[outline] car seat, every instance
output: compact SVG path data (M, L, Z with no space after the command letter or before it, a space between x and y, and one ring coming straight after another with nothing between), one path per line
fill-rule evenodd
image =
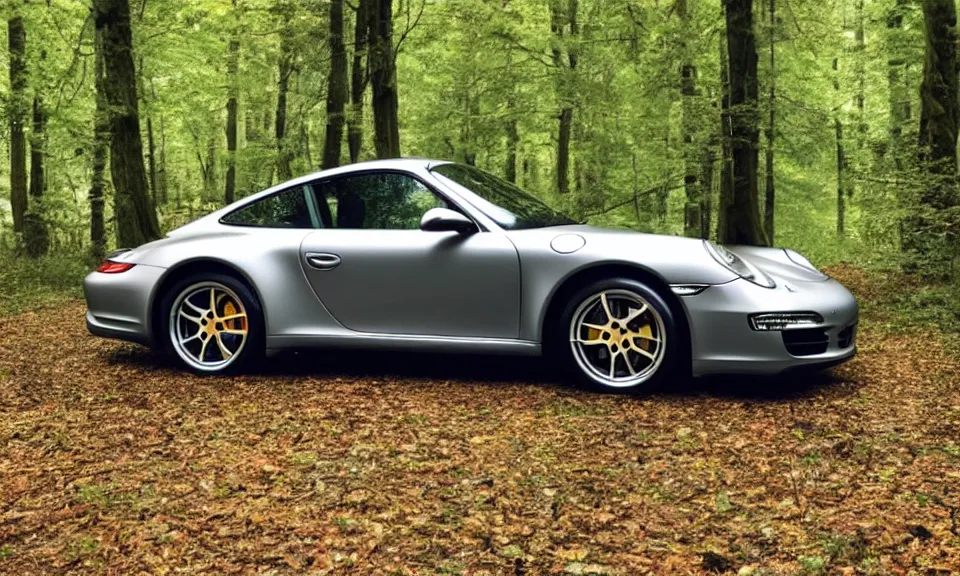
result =
M365 201L354 192L349 191L339 195L337 206L337 228L356 229L360 229L364 228L365 214Z

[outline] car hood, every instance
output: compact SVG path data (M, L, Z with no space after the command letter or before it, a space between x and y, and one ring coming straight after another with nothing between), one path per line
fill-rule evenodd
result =
M547 248L553 252L568 248L572 250L568 255L585 263L623 262L638 264L660 275L669 283L687 283L720 284L734 280L739 277L716 261L704 247L702 239L678 236L642 233L626 229L600 228L588 225L567 225L544 228L508 232L522 256ZM786 282L819 282L827 279L824 275L793 262L782 248L742 246L725 246L732 251L781 283ZM577 237L583 238L582 244L571 239Z
M587 225L566 225L553 227L508 231L508 236L518 249L521 260L537 269L544 266L559 267L571 274L583 269L599 265L629 265L640 266L671 284L720 284L735 280L737 276L714 260L704 247L703 240L683 237L642 233L629 230L599 228Z
M726 245L725 247L757 267L781 284L785 281L790 282L822 282L828 280L828 276L817 271L798 264L792 261L785 250L781 248L746 246L736 246Z

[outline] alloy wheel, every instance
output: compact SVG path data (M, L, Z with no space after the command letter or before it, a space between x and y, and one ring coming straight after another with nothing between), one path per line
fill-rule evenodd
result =
M246 310L241 299L233 290L217 282L202 282L188 287L180 293L170 310L169 334L174 350L185 363L198 370L212 372L222 370L234 362L242 353L248 338L248 326Z
M579 367L589 378L605 386L623 388L639 385L651 379L663 362L666 349L666 333L662 317L648 301L634 292L623 289L609 289L591 295L582 302L572 316L569 331L569 339L573 355Z

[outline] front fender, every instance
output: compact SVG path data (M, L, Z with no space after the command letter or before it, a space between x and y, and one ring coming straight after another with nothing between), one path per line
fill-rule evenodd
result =
M665 286L672 284L723 284L736 279L736 275L717 263L704 249L702 240L607 230L600 230L582 226L511 231L507 234L516 246L520 255L522 280L521 307L521 338L536 341L541 339L541 330L549 305L559 290L569 281L580 273L601 266L630 268L657 279ZM585 241L582 248L571 253L560 253L551 248L551 242L560 235L579 234Z

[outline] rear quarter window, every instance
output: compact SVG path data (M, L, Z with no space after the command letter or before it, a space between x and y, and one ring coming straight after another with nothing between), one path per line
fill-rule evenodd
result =
M315 228L302 187L297 187L264 198L228 214L221 219L222 224L269 228Z

